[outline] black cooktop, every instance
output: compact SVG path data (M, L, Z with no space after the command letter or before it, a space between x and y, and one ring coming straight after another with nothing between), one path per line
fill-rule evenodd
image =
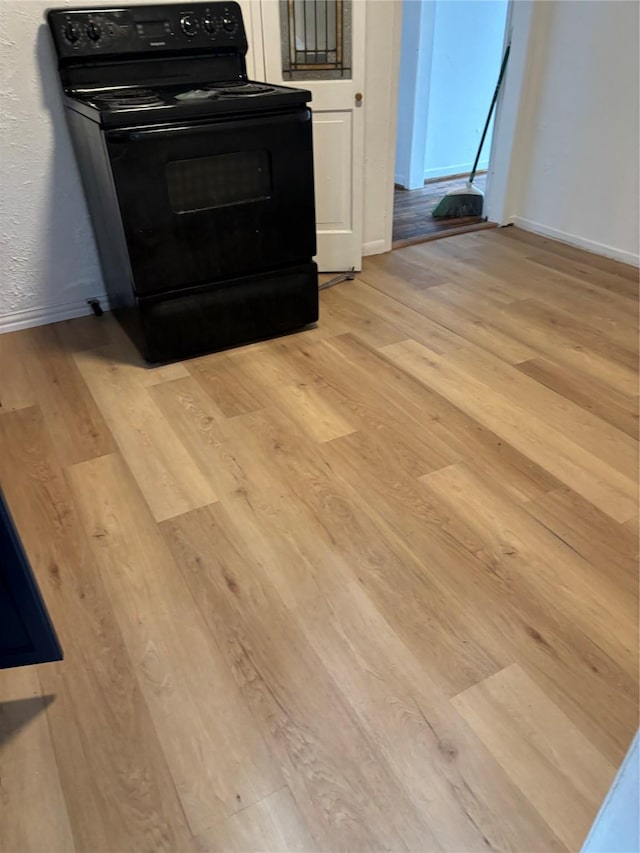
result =
M67 105L92 118L106 128L159 122L198 119L220 115L258 112L275 109L302 106L311 99L310 92L303 90L248 80L193 83L189 85L96 87L89 90L67 92Z
M72 97L100 111L113 111L144 108L162 108L204 102L210 104L221 101L267 98L272 95L285 94L298 90L252 81L223 81L213 83L195 84L188 86L161 86L152 88L146 87L128 86L93 89L85 92L70 92Z
M249 98L267 97L271 95L284 94L292 90L282 86L273 86L267 83L234 80L229 82L207 83L200 85L147 88L129 86L72 93L72 97L98 110L108 111L160 107L174 107L181 104L190 104L205 100L210 104L216 101L225 101Z

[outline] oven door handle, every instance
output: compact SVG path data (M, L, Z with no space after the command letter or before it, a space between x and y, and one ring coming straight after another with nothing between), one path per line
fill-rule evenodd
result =
M183 135L196 135L209 133L222 127L225 132L237 129L248 129L252 127L264 127L265 123L272 125L296 122L305 123L311 120L311 113L309 109L283 114L272 114L258 118L244 119L237 121L231 121L222 119L204 124L165 126L126 130L113 130L106 133L107 141L115 143L127 143L177 138Z

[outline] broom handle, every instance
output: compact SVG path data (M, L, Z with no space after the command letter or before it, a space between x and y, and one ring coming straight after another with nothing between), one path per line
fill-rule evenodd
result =
M476 171L484 143L493 112L499 93L502 81L505 73L510 50L510 44L508 44L503 58L497 83L482 135L478 150L475 159L469 178L468 183L472 184L475 178Z

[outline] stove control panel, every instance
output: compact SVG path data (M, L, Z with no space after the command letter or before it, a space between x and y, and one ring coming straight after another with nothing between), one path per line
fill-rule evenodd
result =
M225 2L143 5L120 8L62 8L50 10L47 17L59 60L65 64L99 55L119 56L164 53L182 54L196 50L201 53L247 53L247 43L241 10L237 2Z

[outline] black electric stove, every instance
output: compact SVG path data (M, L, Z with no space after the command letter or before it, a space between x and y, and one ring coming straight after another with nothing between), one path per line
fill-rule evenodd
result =
M318 310L313 173L310 91L248 80L245 60L247 44L241 12L236 2L56 10L47 15L56 50L66 112L90 210L111 307L150 361L170 360L292 331L317 320Z
M237 80L168 84L97 87L75 90L68 93L73 108L98 122L105 128L125 126L142 122L170 121L183 119L190 120L213 115L235 115L243 113L294 107L311 99L309 91L241 79Z

